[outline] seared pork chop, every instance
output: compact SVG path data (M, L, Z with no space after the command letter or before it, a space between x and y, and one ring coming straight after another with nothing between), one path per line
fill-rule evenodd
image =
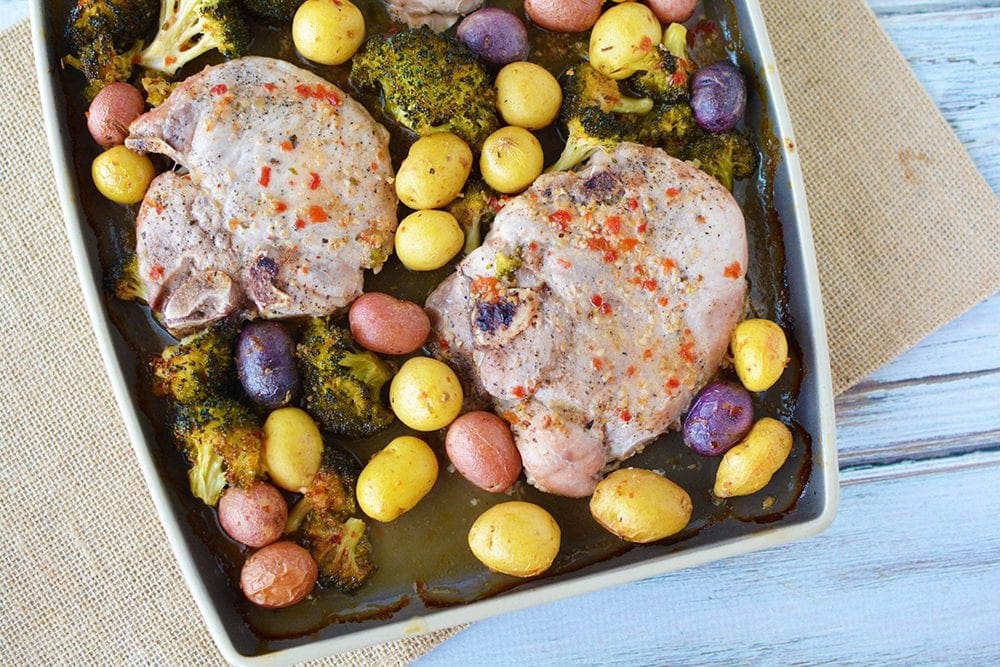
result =
M390 253L397 218L387 131L358 103L334 85L309 72L277 59L247 57L208 68L184 81L162 105L135 120L125 144L136 151L163 153L187 171L182 175L168 171L152 181L137 218L137 253L140 276L148 290L149 303L172 333L183 334L243 309L246 316L270 318L334 313L361 294L364 268L379 270Z
M394 19L406 23L412 28L427 26L436 32L442 32L450 27L460 18L480 8L485 0L388 0L388 5L390 12Z
M719 369L732 331L744 311L747 244L743 215L730 193L711 177L657 149L624 143L611 153L597 152L583 171L542 175L528 191L509 201L497 216L483 245L468 256L426 301L435 328L430 340L435 354L452 363L463 376L472 395L486 398L511 424L529 482L545 491L573 497L587 496L607 469L638 451L677 422L696 392Z

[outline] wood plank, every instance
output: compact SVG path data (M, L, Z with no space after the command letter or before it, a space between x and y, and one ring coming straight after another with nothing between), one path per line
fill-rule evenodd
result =
M880 476L845 481L840 514L829 531L809 540L483 621L471 626L415 663L422 667L459 664L512 665L815 664L996 664L1000 656L1000 532L996 528L1000 496L992 492L1000 470L1000 455L969 457L970 467L930 473L919 464L891 466L897 473L912 472L895 478Z

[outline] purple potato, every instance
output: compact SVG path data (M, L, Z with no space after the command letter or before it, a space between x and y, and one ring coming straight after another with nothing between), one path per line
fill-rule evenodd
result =
M746 105L746 84L739 70L730 61L724 60L699 69L693 76L691 86L691 106L697 123L701 128L714 133L726 132L732 129L743 115Z
M683 437L685 444L698 454L718 457L740 441L749 431L753 424L753 407L750 393L739 385L731 382L717 381L706 386L694 400L683 424Z
M474 12L463 19L457 29L457 38L481 58L491 64L499 67L512 62L524 60L528 53L528 35L524 24L518 17L511 13L497 8L487 7Z
M273 409L286 405L297 396L300 388L300 375L294 358L295 344L286 327L276 322L258 321L247 324L240 333L236 349L236 366L239 379L248 396L256 403L264 407Z

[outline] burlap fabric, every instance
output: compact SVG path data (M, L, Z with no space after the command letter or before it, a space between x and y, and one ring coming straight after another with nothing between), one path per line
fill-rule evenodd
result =
M222 663L168 548L111 394L84 309L54 189L37 96L27 22L0 34L0 223L0 502L0 662L11 664L214 664ZM836 389L843 390L960 312L1000 288L1000 206L862 0L799 3L768 0L765 12L788 98L805 175L824 292ZM453 629L331 658L329 664L406 664L458 630Z

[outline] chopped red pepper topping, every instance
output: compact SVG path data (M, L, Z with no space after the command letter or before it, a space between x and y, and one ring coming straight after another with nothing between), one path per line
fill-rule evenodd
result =
M295 227L298 229L303 229L306 227L306 223L304 219L298 218L295 222Z
M677 264L673 259L669 258L665 258L661 260L661 265L665 274L668 273L677 268Z
M631 252L639 244L639 240L635 238L626 238L619 241L619 249L623 252Z
M628 200L628 208L633 211L637 210L639 206L638 199L633 197Z
M172 65L177 62L177 58L173 56L168 56L164 58L164 62L167 66Z
M670 187L666 189L666 195L669 199L673 199L678 197L681 192L678 188L674 187Z
M724 276L728 278L735 279L740 277L742 269L741 264L737 261L733 262L724 268Z
M627 377L631 377L635 375L637 371L637 370L635 366L630 366L626 369L626 373L625 373Z
M311 190L315 190L319 187L321 183L321 179L319 174L314 172L310 172L309 188Z
M211 94L220 95L224 94L229 90L226 84L221 83L214 85L210 89Z
M268 166L262 166L261 169L260 176L258 182L262 187L266 187L270 184L271 168Z
M282 201L277 201L275 204L275 212L281 213L287 210L287 205Z
M293 150L294 146L290 140L286 140L281 142L280 146L281 150L288 152L289 151Z
M619 414L620 419L625 422L630 422L632 418L630 411L626 409L622 409Z
M612 215L606 220L605 225L609 232L617 236L620 232L621 226L621 218L616 215Z
M641 283L644 290L649 292L653 292L657 290L658 285L657 281L653 279L647 279Z
M513 387L512 392L513 395L518 398L524 398L526 394L526 391L524 387L520 385L516 385L518 386Z
M643 360L648 361L652 359L653 354L651 349L647 348L643 352L642 356Z
M329 220L328 214L323 207L316 205L312 205L308 207L308 215L310 222L317 223L325 222Z
M332 90L321 84L317 84L313 87L306 84L300 84L295 87L296 92L301 96L305 98L321 99L326 101L333 106L339 106L342 101L336 91Z
M158 280L162 279L165 270L163 266L159 265L151 267L149 274L150 278L154 280Z
M592 365L595 370L600 371L603 369L603 361L597 357L592 358Z
M665 296L662 296L657 299L657 304L662 307L667 307L669 304L669 298Z
M268 91L269 92L273 92L276 90L276 86L272 83L266 81L263 85L264 89Z
M598 294L594 294L591 298L591 302L594 307L599 308L603 305L604 302L602 296Z
M550 214L549 219L552 222L556 223L561 231L564 232L568 231L568 225L572 218L571 212L561 209Z
M680 356L686 361L690 363L696 361L697 357L693 350L694 346L694 341L686 341L680 345Z
M665 384L667 391L672 393L675 390L680 386L680 382L675 376L671 376Z

